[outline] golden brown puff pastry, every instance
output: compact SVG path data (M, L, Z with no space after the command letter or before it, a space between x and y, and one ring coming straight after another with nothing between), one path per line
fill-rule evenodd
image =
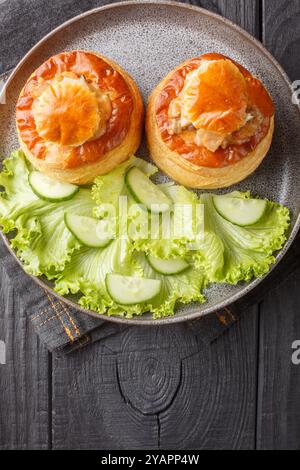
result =
M274 128L274 107L271 99L263 84L238 63L220 54L210 53L185 62L169 73L152 92L147 106L146 127L148 143L152 158L159 167L176 181L188 187L197 188L220 188L229 186L242 180L254 171L262 161L270 147Z
M58 180L78 184L85 184L93 181L96 176L109 172L135 152L140 144L143 114L142 98L135 82L121 67L107 58L95 53L80 51L62 52L52 57L42 64L29 78L20 94L16 108L16 121L18 134L21 146L26 156L36 169Z

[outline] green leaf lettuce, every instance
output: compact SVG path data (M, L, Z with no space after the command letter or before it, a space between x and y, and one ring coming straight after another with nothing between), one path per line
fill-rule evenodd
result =
M17 151L3 162L4 170L0 175L0 185L4 190L0 195L0 223L5 233L15 231L15 236L10 242L22 261L27 272L36 276L44 274L50 279L54 278L58 272L62 270L70 258L72 252L80 247L80 245L66 227L64 221L64 211L71 211L80 215L92 215L92 210L95 205L92 199L90 189L81 189L72 200L58 203L49 202L39 199L32 191L28 182L29 170L23 152Z
M226 282L234 284L242 280L250 281L252 277L258 277L268 272L270 266L275 260L273 253L282 248L285 241L290 218L288 209L278 203L267 201L267 206L263 217L253 225L241 227L229 222L219 215L214 206L212 194L204 194L199 198L204 207L204 235L199 244L199 249L195 254L199 262L205 269L210 282ZM238 197L249 198L250 192L241 193L235 192Z
M137 166L150 177L157 171L156 167L134 156L106 175L97 177L91 189L83 188L69 201L56 203L43 201L34 194L28 182L30 167L22 151L16 151L3 162L3 169L0 175L0 224L5 233L9 233L11 244L22 261L27 272L36 276L46 275L48 279L55 279L55 290L63 295L76 294L82 306L100 313L130 317L150 311L157 318L174 314L176 303L204 302L203 289L211 282L227 282L232 284L265 274L275 259L274 255L284 244L289 224L289 210L276 202L267 201L266 209L261 219L254 225L243 227L238 226L222 218L215 208L212 194L206 193L199 196L181 186L170 183L160 184L160 188L172 199L174 206L172 213L165 218L151 214L140 207L129 193L125 183L125 175L130 166ZM118 305L111 299L107 291L105 281L107 273L116 273L133 276L159 279L163 282L160 294L150 303L127 306ZM116 216L116 237L107 247L95 249L82 246L67 229L64 220L65 212L102 219L111 217L110 207ZM177 275L165 275L155 272L147 261L147 254L164 259L179 257L185 258L191 264L189 269ZM250 192L243 193L235 192L235 197L250 198ZM121 196L127 196L125 209L122 205ZM199 220L198 205L202 208ZM184 228L183 232L178 233L178 227ZM186 212L187 205L191 210Z

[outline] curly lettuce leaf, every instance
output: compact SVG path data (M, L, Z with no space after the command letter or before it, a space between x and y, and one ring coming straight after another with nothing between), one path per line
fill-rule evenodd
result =
M254 277L258 277L267 273L271 265L275 260L274 253L282 248L285 241L290 218L288 208L268 200L264 215L258 222L250 226L242 227L235 225L221 217L215 208L212 194L202 194L200 200L204 205L204 237L199 243L199 250L195 251L195 256L206 271L209 281L214 282L226 282L234 284L240 281L249 281ZM251 197L249 192L239 193L235 192L235 196L246 198Z
M203 294L203 289L207 286L207 281L205 273L202 267L198 267L193 264L192 258L188 255L187 259L190 263L190 267L185 271L181 273L172 275L164 275L157 272L150 266L144 253L138 253L138 260L143 270L143 276L152 279L160 279L162 282L162 287L159 295L148 305L148 309L152 312L154 318L161 318L167 316L173 315L177 304L187 304L193 302L205 303L205 298Z
M168 195L174 202L174 211L159 216L147 213L134 199L126 187L125 178L126 171L132 166L138 166L143 172L149 176L153 175L157 170L154 166L136 157L132 158L118 167L107 175L97 177L92 192L93 197L97 205L94 211L94 217L102 218L110 209L109 205L113 206L112 216L116 217L118 236L128 235L132 242L135 249L139 251L143 251L159 258L166 258L185 256L189 250L189 244L194 241L197 233L197 213L196 208L198 201L197 195L183 187L172 183L160 184L160 189Z
M166 193L174 203L173 212L160 215L159 219L155 220L155 216L148 216L149 222L149 229L145 236L144 231L137 232L133 242L136 249L159 258L166 259L186 256L190 250L190 245L196 241L199 233L199 218L201 224L201 212L197 211L200 206L196 194L181 186L170 183L159 185L160 189ZM140 215L136 219L132 216L132 224L134 225L136 221L140 224Z
M135 166L149 176L153 175L158 171L156 167L142 159L132 156L109 173L96 177L94 183L92 190L92 196L98 207L98 212L94 215L99 215L99 210L102 204L111 204L117 207L119 198L122 195L129 195L125 183L125 177L126 173L131 167Z
M105 248L94 249L83 247L78 251L74 253L70 261L65 268L56 281L55 286L55 290L62 295L79 293L83 294L79 300L79 304L86 308L93 310L99 313L103 313L127 316L131 316L134 314L140 314L146 311L144 305L120 306L115 304L107 292L105 279L107 273L116 272L123 275L138 276L142 276L142 269L132 255L132 248L130 244L127 240L115 239Z
M256 224L245 227L234 225L219 215L214 206L212 194L203 194L198 198L195 193L173 183L161 184L160 188L172 199L177 208L167 218L151 215L136 204L125 185L125 174L130 166L136 165L149 176L157 171L154 166L136 157L132 157L107 175L97 177L92 189L82 189L69 201L52 203L41 200L32 191L28 182L29 169L22 151L17 151L4 161L3 170L0 174L0 223L5 233L11 232L11 243L29 273L37 276L44 274L50 279L56 279L55 289L62 295L77 294L81 305L92 310L110 315L122 315L128 318L150 311L155 319L174 314L177 303L204 302L203 289L209 282L227 282L232 284L265 274L275 259L273 254L283 246L289 224L289 210L282 205L269 201L263 216ZM118 237L105 248L93 249L81 246L65 226L64 213L68 211L75 214L105 218L109 203L117 217L116 224ZM150 303L127 306L118 305L110 298L105 285L106 274L112 272L127 275L161 279L162 287L160 294ZM164 259L181 256L188 260L191 266L188 270L180 274L168 276L155 272L147 261L145 253ZM250 192L243 193L235 192L235 197L250 198ZM121 196L127 196L127 208L123 208ZM203 207L204 215L200 210L200 222L198 209L200 203ZM178 236L178 227L182 230Z
M64 221L64 212L69 211L81 215L92 215L94 203L91 197L91 191L87 189L81 189L72 200L58 203L43 201L34 194L28 182L29 171L23 152L17 151L3 162L4 168L0 175L0 185L4 188L0 195L0 223L5 233L14 231L14 236L11 240L11 244L24 264L26 271L31 274L37 276L44 274L50 279L56 276L65 266L74 250L78 249L80 245L66 227Z
M116 239L107 247L100 249L91 249L82 247L79 251L75 252L64 270L56 281L55 290L62 295L80 293L79 304L91 310L110 315L119 315L130 318L134 315L139 315L150 311L155 319L174 314L176 302L187 303L194 301L204 302L202 291L206 284L205 276L202 268L191 266L188 270L181 274L170 276L166 276L156 273L148 263L144 254L135 252L128 240ZM162 290L152 303L146 303L126 306L115 304L107 291L105 281L107 273L118 273L124 275L162 279Z

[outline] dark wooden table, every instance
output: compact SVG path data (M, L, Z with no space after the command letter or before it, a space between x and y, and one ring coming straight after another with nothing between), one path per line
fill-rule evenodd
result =
M292 342L300 338L300 267L296 269L281 278L261 302L245 311L239 321L208 347L201 343L184 325L148 328L131 327L119 335L95 344L80 352L64 357L50 354L39 341L26 317L16 284L6 276L5 266L0 265L0 340L5 340L7 348L6 365L0 365L0 449L124 449L128 448L197 449L300 449L300 365L292 365ZM262 41L283 66L292 80L300 79L300 2L296 0L204 0L189 2L217 12L241 26ZM72 0L1 0L0 7L0 73L9 71L21 57L38 39L64 20L87 9L110 2L93 0L76 1Z

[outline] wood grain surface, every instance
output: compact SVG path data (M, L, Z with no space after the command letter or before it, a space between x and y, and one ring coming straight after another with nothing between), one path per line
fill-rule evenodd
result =
M128 448L145 449L149 448L158 449L253 448L255 439L257 311L255 307L245 313L245 320L236 324L210 347L199 342L186 325L147 328L141 327L129 328L120 335L107 339L104 345L96 344L82 352L78 363L78 355L57 359L54 364L53 377L54 401L53 448L101 448L124 449Z
M297 250L296 259L296 269L285 278L283 274L281 283L265 297L260 307L258 379L257 442L257 448L264 449L300 449L300 404L298 399L300 387L300 366L293 365L291 358L293 352L291 348L293 341L300 339L300 254ZM262 36L264 44L285 69L291 80L300 79L299 51L300 45L300 1L278 0L274 1L264 0L262 11ZM299 236L295 242L299 248L300 242Z
M291 358L293 352L292 344L296 339L300 339L300 297L299 293L300 279L300 268L286 278L278 289L268 294L261 305L261 313L259 337L259 353L258 374L259 378L258 403L257 447L264 449L300 449L300 410L299 401L300 379L300 365L293 365Z
M0 449L50 448L55 449L275 449L300 449L300 366L291 364L292 342L300 337L300 269L299 250L294 250L295 258L282 270L269 294L262 296L262 301L250 308L243 308L243 314L238 322L210 345L202 343L191 328L186 324L164 327L131 327L114 336L72 355L63 357L49 354L32 331L13 282L6 273L5 266L1 266L0 311L0 339L5 339L7 346L7 364L0 366ZM285 68L292 79L300 78L298 55L300 44L300 2L296 0L210 0L188 2L221 14L244 28L263 42ZM0 73L10 69L29 48L48 31L69 17L109 1L75 0L45 2L45 0L7 0L1 2L0 17ZM23 40L25 30L30 30L28 42Z
M49 420L48 365L49 359L48 352L40 344L28 321L20 299L17 292L17 286L14 287L13 279L9 278L4 266L0 265L0 339L6 342L6 365L0 365L0 389L1 393L0 408L0 449L45 449L49 447Z

